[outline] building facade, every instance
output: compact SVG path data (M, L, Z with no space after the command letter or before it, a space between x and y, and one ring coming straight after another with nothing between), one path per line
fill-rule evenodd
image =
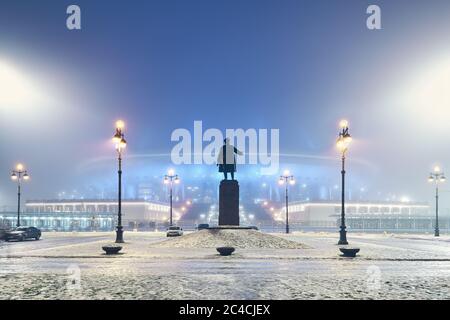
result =
M26 201L25 210L21 215L21 225L34 226L46 231L52 230L59 231L71 231L114 230L117 223L117 200L93 200L78 199L74 200L52 200ZM165 224L169 218L169 205L152 201L132 200L122 200L122 223L125 228L151 228L161 224ZM17 213L13 212L2 212L0 215L0 225L12 227L16 225L17 217ZM180 214L176 209L173 213L174 220L176 221L180 218Z
M114 229L116 219L113 214L107 213L101 213L93 215L84 212L72 213L46 212L36 213L24 212L20 214L20 224L23 226L34 226L44 231L110 231ZM15 227L17 222L17 212L0 212L0 228L8 228Z
M345 203L346 224L349 229L370 231L421 230L433 230L435 222L435 216L427 203L399 202L377 202L349 201ZM341 203L334 201L319 201L317 202L293 202L288 206L290 223L304 227L329 228L335 228L340 225L341 213ZM450 219L447 215L440 217L440 225L442 229L448 229L450 226ZM282 208L273 215L276 221L285 221L285 210Z

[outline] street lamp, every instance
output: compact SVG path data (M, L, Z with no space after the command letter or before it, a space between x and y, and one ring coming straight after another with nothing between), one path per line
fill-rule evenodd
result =
M345 215L345 156L348 149L350 143L352 139L349 133L348 122L347 120L341 120L339 126L340 124L341 131L339 132L339 136L336 142L336 145L341 154L342 164L342 168L341 173L342 177L341 196L341 216L340 237L338 245L348 245L346 234Z
M435 208L436 206L436 212L435 235L437 238L440 234L439 233L439 225L438 210L439 190L439 186L438 188L439 183L443 183L446 179L444 174L438 166L435 166L435 167L433 171L430 175L428 179L429 182L434 182L435 184L435 199L436 203Z
M295 183L294 176L290 174L289 170L285 170L283 174L283 175L280 176L279 183L281 185L285 185L285 196L286 216L286 234L290 233L289 232L289 225L288 206L288 186L289 184L294 185Z
M116 229L116 243L124 243L123 237L122 214L122 180L121 182L122 176L122 153L126 147L127 143L124 137L123 129L125 125L121 119L116 122L116 131L113 137L113 142L115 146L118 156L118 221Z
M21 199L20 201L21 195L21 183L22 179L25 181L29 180L30 177L22 164L19 163L14 170L12 170L11 178L13 181L17 181L17 193L18 197L17 214L17 221L16 226L20 228L20 209Z
M178 176L179 175L176 175L174 170L173 169L169 169L167 174L164 177L164 184L169 184L170 192L170 215L169 226L172 226L173 222L173 213L172 215L173 207L172 201L173 199L173 183L178 184L179 184L180 180Z

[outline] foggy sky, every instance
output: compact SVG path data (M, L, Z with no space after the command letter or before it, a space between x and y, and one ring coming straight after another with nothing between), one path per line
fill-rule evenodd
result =
M135 155L168 154L173 146L169 136L176 127L192 130L194 120L201 120L208 128L280 128L280 153L311 156L282 157L282 167L300 165L298 176L318 175L339 182L339 156L334 148L339 118L348 118L354 141L348 155L349 182L353 188L366 187L374 199L378 193L404 195L419 201L432 201L433 189L427 182L428 174L436 162L450 171L449 129L450 83L450 3L446 1L342 1L258 0L100 1L76 1L82 11L82 31L68 31L65 25L66 7L74 1L0 1L0 64L11 66L26 80L16 104L5 98L11 96L0 89L0 204L15 204L15 189L9 177L13 165L20 160L30 169L32 179L26 187L26 198L50 198L60 191L80 188L93 180L109 185L115 183L115 153L110 143L115 119L124 118L129 146L125 171L135 176L143 173L153 176L171 165L169 156L131 158ZM369 4L378 4L382 11L382 30L372 31L366 28L366 9ZM443 208L450 208L450 187L443 186Z

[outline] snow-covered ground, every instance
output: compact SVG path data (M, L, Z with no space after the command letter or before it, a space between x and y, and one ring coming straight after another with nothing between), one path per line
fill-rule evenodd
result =
M159 243L168 240L163 233L126 232L123 254L116 256L105 256L100 247L114 240L114 233L44 233L42 240L17 243L0 243L0 299L340 299L450 299L450 236L444 236L438 239L430 235L349 234L350 245L361 248L361 254L355 259L341 257L337 246L338 234L320 233L297 233L277 236L306 245L307 249L238 248L233 256L225 257L219 256L214 248L173 248Z
M225 229L205 229L187 234L182 237L177 237L160 242L155 243L153 247L170 248L214 248L228 246L243 249L253 249L257 248L262 249L301 249L307 247L299 242L272 235L267 233L246 229Z

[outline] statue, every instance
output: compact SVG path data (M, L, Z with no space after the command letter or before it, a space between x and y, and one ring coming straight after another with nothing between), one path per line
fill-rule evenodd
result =
M234 172L236 172L236 159L234 154L242 155L243 153L237 149L237 148L230 144L230 138L224 139L224 144L220 150L218 157L217 164L219 168L219 172L224 172L224 179L228 181L228 172L232 173L231 174L231 179L234 180Z

